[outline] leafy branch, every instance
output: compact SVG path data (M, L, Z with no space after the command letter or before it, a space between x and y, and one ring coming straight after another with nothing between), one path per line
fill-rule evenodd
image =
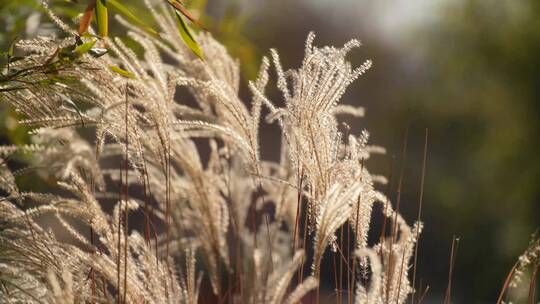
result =
M94 11L99 36L104 37L108 37L108 8L112 7L122 15L135 23L148 33L159 37L159 33L139 18L117 0L88 0L88 5L80 21L79 28L79 34L82 35L86 33L91 22ZM207 30L202 23L195 18L187 9L185 3L181 0L165 0L174 11L177 18L179 32L184 42L196 56L202 59L204 58L202 51L186 23L184 18L188 20L200 29Z

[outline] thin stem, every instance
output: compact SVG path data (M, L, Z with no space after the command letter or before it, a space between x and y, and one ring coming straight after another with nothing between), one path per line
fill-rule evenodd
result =
M127 272L128 264L127 266L128 254L128 206L127 202L129 198L129 185L128 180L129 158L129 147L128 118L128 112L129 108L128 99L128 92L129 86L126 82L126 91L125 114L126 149L125 160L125 180L124 189L125 199L124 222L124 291L123 300L126 304L127 288Z
M293 251L297 250L296 249L296 244L297 236L301 214L302 193L303 175L303 170L299 170L298 178L299 182L297 201L297 207L295 220L295 224L293 236Z
M405 256L406 248L403 248L402 253L401 261L401 265L399 275L398 283L396 300L395 303L398 304L399 299L403 273L404 269L405 261Z
M397 221L400 208L401 197L403 181L405 162L407 148L408 138L408 127L405 132L402 155L401 156L401 166L399 179L398 183L396 203L396 208L394 216L393 227L393 231L391 236L391 240L388 258L389 263L388 266L387 281L386 296L387 302L389 299L389 291L390 289L388 285L392 280L390 279L394 266L392 257L393 245L396 240L397 236L398 228Z
M498 304L502 303L504 296L508 288L512 277L519 263L519 259L513 266L509 272L504 282L498 298L496 304Z
M165 216L166 228L166 259L167 265L169 261L168 256L169 258L170 236L170 211L171 213L170 206L170 162L171 158L170 141L170 135L168 135L167 141L166 156L165 154L166 160L166 166L165 170L166 178L166 212Z
M444 303L447 304L451 303L451 294L452 282L453 272L455 261L456 256L459 242L459 239L455 237L455 234L453 237L452 243L450 260L449 267L448 282Z
M418 304L421 304L423 301L426 295L429 290L430 286L428 285L427 284L426 288L423 293L419 299Z
M387 193L387 198L385 206L383 213L383 222L381 230L380 240L380 244L384 244L386 231L387 221L388 218L387 215L389 211L389 206L390 204L389 199L391 192L391 186L393 179L393 161L391 158L390 162L389 177L389 181L388 181L386 193ZM381 256L382 254L383 246L381 246ZM383 261L384 263L384 258Z
M530 284L529 284L528 303L530 304L534 304L535 294L536 283L538 271L539 264L537 262L536 265L531 276Z
M302 247L305 251L307 240L308 220L308 216L306 216L304 220L304 230L303 241L303 245ZM305 257L303 257L300 269L300 282L304 281L303 280L304 269L304 265L306 260Z
M338 298L338 302L341 303L342 301L343 275L343 262L340 258L339 263L340 264L339 267L340 268L339 275L339 287ZM340 238L339 247L341 247L343 246L344 234L343 224L340 228Z
M117 235L117 302L121 304L121 290L120 286L121 281L120 276L121 267L120 263L121 253L121 238L122 214L121 209L122 211L122 187L123 181L122 168L120 168L120 175L119 198L118 220Z
M351 281L351 277L352 271L349 267L347 274L347 283L348 293L347 291L348 299L348 303L351 304L352 304L352 298ZM350 242L351 230L350 223L348 223L347 226L347 261L350 261Z
M93 268L91 268L91 285L92 297L94 298L96 295L96 288L95 273L93 272ZM92 246L94 247L94 234L92 226L90 226L90 241Z
M336 302L340 303L339 302L339 288L338 273L336 259L336 254L334 251L333 256L333 264L334 276L336 295Z
M356 212L355 229L356 237L355 248L359 248L361 244L358 244L359 240L359 236L361 235L359 231L359 220L360 212L361 198L361 194L359 194L357 204ZM353 255L352 268L352 275L351 294L355 286L356 276L356 259ZM364 165L364 160L362 157L361 162L361 172L363 171ZM351 296L351 303L352 301L352 294ZM353 249L353 253L354 251L356 249ZM349 252L351 251L349 248Z
M270 258L270 265L271 269L270 273L272 273L274 268L273 264L272 255L273 257L272 246L272 240L270 231L269 224L268 214L265 214L265 222L267 230L268 242Z
M422 169L420 191L419 203L417 219L417 224L416 233L417 237L415 245L414 255L413 272L413 287L411 300L411 304L415 304L414 303L416 292L416 285L417 263L419 243L418 231L421 219L423 202L423 198L425 178L426 167L427 157L428 135L428 129L426 128L425 130L424 147Z

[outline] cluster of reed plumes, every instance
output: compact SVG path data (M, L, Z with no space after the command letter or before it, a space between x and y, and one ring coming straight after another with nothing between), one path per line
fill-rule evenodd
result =
M313 46L314 34L308 34L303 62L298 69L283 70L277 51L271 51L271 60L263 58L258 78L248 84L253 97L247 103L239 98L239 65L209 33L196 35L206 60L198 59L181 41L174 20L160 2L147 2L148 8L160 25L158 38L118 17L118 21L128 29L127 36L145 50L140 57L120 39L101 38L95 46L109 51L100 57L85 53L52 72L41 67L63 61L58 50L74 44L80 36L48 11L52 19L65 32L65 39L43 37L17 42L16 49L27 57L11 64L10 69L30 71L17 81L17 89L3 91L2 98L24 118L19 122L31 128L31 145L1 147L0 186L4 194L0 204L0 293L3 303L198 303L201 286L207 286L220 302L243 303L298 303L308 293L316 294L321 278L321 262L327 250L341 251L337 233L341 226L352 230L354 253L344 265L350 277L348 294L338 289L337 293L355 303L404 303L413 291L409 272L421 224L408 225L385 196L374 188L374 183L386 183L385 178L370 173L364 164L373 153L385 153L383 148L368 145L367 131L344 136L337 119L339 115L363 116L363 109L337 104L348 86L371 67L370 60L355 68L345 59L348 52L360 44L354 39L341 48ZM281 127L281 149L278 163L261 159L259 148L261 120ZM15 182L16 176L24 174L33 169L46 180L54 179L56 186L46 193L21 191ZM391 232L373 246L367 242L374 204L380 204ZM273 102L264 94L272 64L284 101ZM19 153L31 154L31 166L22 171L10 172L8 159ZM185 105L179 87L196 101L196 106ZM201 285L203 279L211 283Z

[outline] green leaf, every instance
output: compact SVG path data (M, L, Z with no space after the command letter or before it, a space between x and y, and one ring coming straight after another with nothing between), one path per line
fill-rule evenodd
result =
M99 36L92 34L88 33L90 32L86 32L82 34L81 33L80 37L87 38L99 38Z
M84 124L84 119L81 112L75 103L70 99L67 98L63 100L74 109L80 118L82 126L82 127L86 126Z
M66 47L59 50L58 57L60 59L67 61L75 60L79 55L79 54L75 52L76 46L77 45L70 45Z
M79 55L81 55L90 51L96 42L94 39L77 46L73 51Z
M53 76L49 77L49 79L53 85L55 83L60 83L68 85L75 85L79 83L80 83L79 78L75 76L68 76L62 75L64 76Z
M206 31L207 31L206 27L200 22L185 8L185 4L179 0L167 0L170 5L178 12L194 24L200 28Z
M179 12L175 10L176 15L178 23L178 28L181 36L186 45L191 49L194 54L198 56L201 60L204 60L203 54L201 49L198 43L197 43L182 17L182 16Z
M131 79L136 79L136 76L132 73L121 68L117 66L109 66L109 69L114 72L124 77Z
M109 36L108 35L108 19L107 4L107 0L96 0L96 5L95 9L97 26L98 26L98 34L103 37Z
M148 25L141 20L130 11L118 1L114 0L107 0L108 4L109 4L116 9L123 15L132 21L137 24L144 30L154 35L159 36L158 32Z
M13 57L14 49L14 47L18 38L17 36L12 42L9 47L7 52L7 56L9 57Z
M8 61L9 63L13 63L23 59L26 57L18 56L12 56L14 57L10 57Z
M11 91L20 90L25 88L25 86L14 86L12 87L8 87L0 88L0 92L7 92Z

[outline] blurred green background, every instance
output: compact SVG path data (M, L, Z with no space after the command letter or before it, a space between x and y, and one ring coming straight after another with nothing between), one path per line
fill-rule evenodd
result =
M192 1L192 9L203 9L202 20L241 62L244 79L253 79L261 58L271 48L278 48L285 67L299 67L306 34L313 29L317 34L316 45L341 45L351 38L359 38L365 46L351 54L351 61L357 65L369 58L374 61L374 68L350 87L342 102L367 107L367 117L360 121L347 121L355 131L365 127L372 134L370 142L387 147L388 156L375 159L369 165L373 172L389 175L389 164L394 158L394 168L398 168L405 129L409 128L409 143L406 158L402 205L407 219L412 222L416 217L419 192L424 130L429 128L429 147L424 212L425 229L420 244L419 277L430 285L429 299L439 304L446 287L449 255L452 235L460 237L453 287L455 302L460 303L494 303L506 275L521 252L526 248L531 235L540 225L540 2L536 0L380 0L333 0L265 1L259 0L209 1ZM25 37L54 30L35 1L25 0L0 1L0 46L4 51L16 36ZM0 125L0 138L3 143L24 141L24 133L15 127L9 113L3 110ZM262 134L263 158L276 158L273 146L280 137L271 126ZM73 17L84 8L84 2L77 5L63 1L52 1L53 10L65 17ZM128 5L142 17L145 13L138 1L129 1Z

